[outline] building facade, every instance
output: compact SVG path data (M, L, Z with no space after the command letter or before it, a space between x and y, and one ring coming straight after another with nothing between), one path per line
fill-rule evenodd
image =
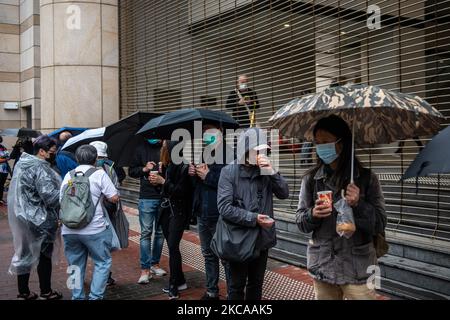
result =
M143 111L166 112L185 107L207 108L229 112L225 104L239 74L247 74L261 104L256 121L263 127L269 127L268 120L275 111L293 98L319 91L333 84L364 83L418 95L427 100L447 117L443 127L447 126L450 113L450 0L303 0L85 0L81 1L37 0L0 0L0 128L26 126L46 130L67 126L100 127L139 110ZM417 191L415 182L399 182L400 177L419 150L419 139L405 142L357 149L357 153L363 163L377 172L382 184L386 199L389 222L387 236L391 246L389 254L380 260L384 289L408 297L450 298L450 179L446 175L420 179ZM276 258L300 265L305 264L308 235L300 234L294 222L301 177L314 161L314 152L300 153L304 140L281 138L280 171L287 177L292 192L289 201L275 201L279 242L271 254ZM131 182L123 189L131 204L136 196L135 184ZM430 137L417 137L424 143Z
M119 76L118 13L117 0L68 1L32 0L0 0L0 128L29 127L49 131L63 126L98 127L118 120L119 112Z
M0 4L0 128L23 127L40 127L40 108L41 104L40 97L40 37L39 2L33 1L20 1L2 0Z

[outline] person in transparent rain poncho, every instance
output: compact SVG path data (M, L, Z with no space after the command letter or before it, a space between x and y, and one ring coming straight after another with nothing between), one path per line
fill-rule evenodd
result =
M57 238L59 203L59 190L61 183L60 177L51 167L51 163L54 159L56 151L56 141L44 135L36 139L33 145L33 155L23 153L15 168L8 194L8 214L9 224L12 232L15 252L8 272L18 276L18 299L30 300L37 299L39 295L29 290L29 280L32 269L37 265L40 288L40 294L39 299L48 300L61 299L63 294L51 289L52 258L55 242Z

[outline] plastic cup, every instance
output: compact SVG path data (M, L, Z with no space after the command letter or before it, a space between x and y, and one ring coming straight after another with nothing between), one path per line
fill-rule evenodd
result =
M332 206L333 196L333 192L331 191L322 191L317 193L318 199L322 201L324 203L322 204L327 204L328 206Z
M275 220L269 216L265 216L264 219L265 222L270 223L270 227L268 226L265 228L269 228L273 226L273 223L275 223Z
M276 221L272 218L268 216L265 218L265 221L272 223Z

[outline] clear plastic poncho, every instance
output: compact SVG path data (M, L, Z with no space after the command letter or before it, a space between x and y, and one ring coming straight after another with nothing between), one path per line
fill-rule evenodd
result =
M14 170L14 174L11 181L8 194L8 215L9 223L13 236L14 248L15 252L10 265L9 273L18 275L30 273L32 269L39 261L39 256L42 253L51 259L53 251L59 248L53 248L57 239L59 202L59 192L61 184L61 179L57 173L51 168L49 163L27 153L23 153Z

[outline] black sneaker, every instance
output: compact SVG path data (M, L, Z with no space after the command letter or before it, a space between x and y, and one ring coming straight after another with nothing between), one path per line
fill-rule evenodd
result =
M183 291L188 289L187 285L185 282L184 284L178 285L178 286L177 290L179 291ZM165 293L169 293L170 289L169 287L166 287L161 290Z
M21 294L17 295L17 298L20 300L34 300L38 299L38 295L36 293L32 292L31 292L27 294Z
M220 296L213 296L211 295L207 292L205 292L203 296L202 295L201 300L220 300L219 297Z
M115 279L112 278L112 272L111 274L110 272L109 277L107 281L107 286L110 286L115 285L116 282Z
M42 300L59 300L63 298L63 294L55 290L53 290L46 294L41 294L39 298L37 299Z
M179 299L179 295L177 286L171 285L169 290L168 292L169 300L172 300Z

